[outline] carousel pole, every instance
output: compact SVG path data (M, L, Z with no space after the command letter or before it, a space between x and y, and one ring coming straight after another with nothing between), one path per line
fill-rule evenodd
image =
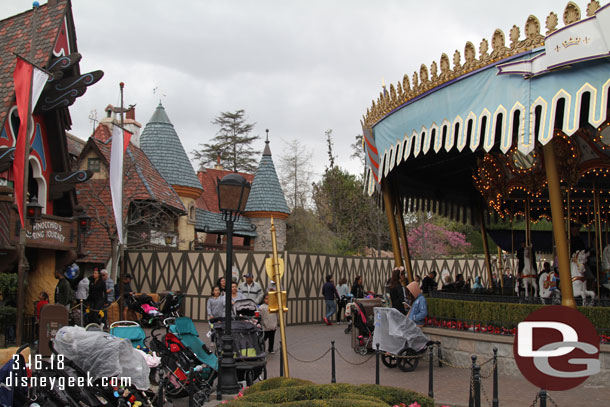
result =
M571 214L571 206L570 193L570 189L566 189L567 205L567 209L566 230L570 232ZM571 235L568 240L568 253L571 253Z
M560 279L560 287L562 295L562 305L575 309L576 305L574 299L571 278L569 251L564 222L563 204L555 154L553 147L553 139L543 147L545 169L548 183L549 199L551 208L553 231L557 247L557 251Z
M526 223L525 221L526 231L526 245L530 250L530 269L536 276L535 269L535 253L532 242L531 235L531 204L529 194L525 201Z
M488 287L493 290L493 281L491 264L490 257L488 242L486 229L484 215L484 210L482 206L479 211L479 217L481 229L481 233L483 245L485 256L485 262L487 270L488 278Z
M398 235L394 215L394 209L392 193L390 187L389 182L386 177L386 179L381 181L381 185L386 215L389 225L389 229L392 245L393 253L395 261L395 266L399 267L403 265L400 251L400 247Z
M601 215L600 198L599 190L597 187L596 181L593 185L594 191L594 204L595 220L596 234L595 232L596 240L596 249L597 283L597 296L600 297L600 271L601 267L602 245Z
M409 248L407 234L404 221L403 212L403 207L401 199L397 199L396 207L397 209L397 222L399 226L400 237L403 243L403 250L405 267L409 283L414 281Z

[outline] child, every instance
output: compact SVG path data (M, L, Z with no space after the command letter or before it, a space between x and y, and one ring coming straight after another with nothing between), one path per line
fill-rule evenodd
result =
M269 342L268 347L268 351L271 355L275 353L274 348L274 340L277 327L278 323L278 318L277 313L269 313L269 295L266 293L263 298L263 303L260 307L261 322L264 332L264 336L265 342L268 338Z

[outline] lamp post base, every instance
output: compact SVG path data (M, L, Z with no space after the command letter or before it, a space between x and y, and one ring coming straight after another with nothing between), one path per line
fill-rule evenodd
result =
M222 394L237 394L240 389L237 379L236 364L233 355L233 340L232 335L222 335L222 354L220 362L220 387Z

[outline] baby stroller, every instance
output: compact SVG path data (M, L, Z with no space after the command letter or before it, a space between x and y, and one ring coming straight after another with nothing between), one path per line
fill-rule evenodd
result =
M174 318L169 318L164 321L166 334L159 334L160 326L153 329L149 345L150 349L161 356L161 367L160 378L164 383L165 391L169 397L176 398L192 394L194 399L201 405L207 401L211 390L211 386L217 374L217 359L198 338L197 332L190 318L179 318L178 326L176 326ZM196 352L201 353L203 361L199 359ZM192 344L194 351L186 343Z
M180 293L169 292L161 301L160 306L160 312L166 317L179 317L179 310L182 304L185 295Z
M365 356L368 351L372 349L372 343L373 332L375 327L374 322L374 308L382 306L382 298L372 298L370 299L357 299L351 304L352 308L351 312L352 318L352 322L354 329L352 329L352 345L355 352Z
M234 358L236 364L238 380L243 381L250 387L257 378L266 379L267 374L266 367L266 356L264 344L264 337L262 328L256 319L242 316L238 316L231 319L231 332L233 339ZM213 333L217 355L221 357L222 349L222 337L225 327L225 323L224 318L215 318L210 321Z
M160 323L163 318L163 314L159 311L158 306L149 295L145 294L135 295L137 294L132 294L127 297L126 303L128 308L140 315L140 325L147 327L152 327Z
M440 345L440 342L431 341L413 321L394 308L383 308L379 307L374 309L375 317L375 326L372 343L379 344L379 348L382 352L382 362L386 367L393 368L398 367L403 371L407 372L414 371L417 367L419 363L419 359L424 356L429 346Z
M137 322L131 321L115 321L110 326L110 334L120 338L129 339L131 343L134 348L142 350L146 352L146 347L145 342L146 335L143 329Z

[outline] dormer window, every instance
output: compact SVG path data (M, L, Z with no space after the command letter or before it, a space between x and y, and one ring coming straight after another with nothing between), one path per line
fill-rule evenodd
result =
M88 158L87 165L87 169L93 172L93 173L97 173L100 172L100 159L98 158Z

